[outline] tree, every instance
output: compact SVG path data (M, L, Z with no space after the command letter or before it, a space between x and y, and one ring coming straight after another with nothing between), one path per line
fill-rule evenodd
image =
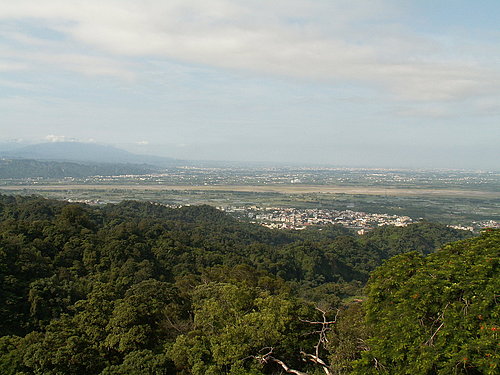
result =
M352 370L352 362L360 358L362 353L368 349L366 341L370 336L368 329L365 323L365 316L362 303L356 300L340 310L335 324L329 332L327 336L328 340L326 347L329 353L328 357L331 369L334 374L349 374Z
M297 326L300 322L298 316L305 311L296 302L283 296L271 295L267 292L242 285L212 282L198 286L193 294L194 328L188 334L180 335L169 351L169 355L174 361L178 369L188 374L200 375L229 373L236 374L244 368L248 371L258 371L255 362L249 360L264 347L271 346L275 347L279 353L286 356L293 352L297 352L301 332Z
M368 298L365 304L367 323L374 336L368 341L369 351L365 352L355 367L355 374L367 374L382 371L389 374L498 374L500 359L498 347L500 312L498 292L500 288L500 230L485 232L478 238L456 242L425 258L415 252L394 257L373 273L367 287Z

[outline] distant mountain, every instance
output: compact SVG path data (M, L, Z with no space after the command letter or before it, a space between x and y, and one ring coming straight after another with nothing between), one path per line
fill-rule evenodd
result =
M24 143L14 142L0 142L0 154L4 154L2 153L7 152L17 149L18 149L25 146L25 144Z
M95 163L83 164L71 162L44 161L28 159L0 159L0 179L46 178L62 178L69 177L80 178L94 176L138 175L143 174L156 173L162 170L160 167L155 167L150 165L107 163Z
M127 151L110 146L90 143L70 142L51 142L31 145L9 150L0 151L0 156L4 158L15 158L43 160L81 162L102 163L123 163L148 164L165 167L184 164L184 162L171 158L148 155L133 154Z

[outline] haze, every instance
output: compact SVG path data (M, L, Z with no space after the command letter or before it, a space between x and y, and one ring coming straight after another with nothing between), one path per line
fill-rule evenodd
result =
M247 0L87 1L46 0L42 1L0 0L0 142L24 143L68 141L93 142L118 146L130 151L186 159L309 163L351 166L465 168L498 169L500 129L500 55L499 2L454 0L428 1Z

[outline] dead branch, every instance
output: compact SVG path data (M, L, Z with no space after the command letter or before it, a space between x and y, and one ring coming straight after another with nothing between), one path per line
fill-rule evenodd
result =
M327 320L327 312L317 307L316 308L322 315L322 321L314 321L301 319L302 322L314 325L319 325L318 329L312 333L320 335L314 349L314 354L310 354L303 352L301 354L305 361L310 361L317 365L321 366L326 375L333 375L330 366L325 361L320 358L320 349L328 344L327 332L331 330L331 325L335 324L340 310L338 308L334 320ZM268 350L266 353L250 357L258 361L262 364L266 364L270 362L273 362L277 364L287 373L298 375L306 375L308 374L298 370L292 369L285 363L283 361L272 356L273 352L273 347L264 348L260 351Z
M317 344L314 346L315 354L310 354L303 352L301 353L304 358L311 361L316 364L322 367L326 375L332 375L330 367L325 361L320 358L320 349L328 344L327 332L331 330L331 325L336 323L338 315L341 310L337 309L336 314L334 320L328 320L326 311L316 307L316 308L322 315L322 321L315 321L301 320L304 322L311 324L316 324L321 326L320 330L314 331L319 335Z
M304 358L308 359L314 363L320 365L323 369L324 370L326 375L333 375L333 374L330 370L330 368L322 359L317 356L303 352L301 353L304 357Z
M432 345L433 343L434 338L439 331L444 325L444 323L443 321L440 325L430 338L426 341L425 345L428 346Z
M448 307L450 303L448 302L444 308L442 312L439 316L434 322L441 321L441 323L434 333L432 335L425 343L424 345L429 346L431 346L433 343L434 339L437 334L441 329L444 325L444 316L445 312Z
M329 321L326 316L327 312L317 307L315 309L322 313L323 322L315 322L312 324L320 324L322 329L318 332L319 336L318 341L314 348L315 348L315 357L319 359L319 354L320 348L328 343L327 332L331 330L330 325L335 324L340 310L338 308L335 317L333 321Z
M281 366L286 373L288 373L298 375L307 375L309 374L291 368L285 363L283 361L276 358L271 355L273 351L273 348L263 348L265 349L269 349L269 351L263 355L253 356L253 358L260 362L262 364L266 364L270 362L273 362Z

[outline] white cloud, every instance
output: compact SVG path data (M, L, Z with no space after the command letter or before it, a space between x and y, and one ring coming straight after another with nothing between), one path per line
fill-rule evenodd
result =
M10 51L10 55L25 64L54 64L63 68L89 75L108 75L128 79L134 77L128 64L123 63L122 57L158 57L218 67L327 82L331 84L346 83L379 88L401 99L430 101L460 100L470 96L498 91L500 75L497 67L490 69L486 63L469 56L467 63L459 56L452 56L438 39L416 35L395 22L399 13L398 2L378 0L359 3L345 0L279 0L271 2L253 0L185 0L155 1L110 0L106 1L16 0L1 5L0 20L36 19L45 26L64 34L79 48L79 52L54 51L28 52ZM16 40L28 44L36 44L32 36L23 38L17 32ZM60 47L68 47L68 41L59 43ZM97 52L104 53L107 57L97 56Z
M0 61L0 72L6 72L20 70L24 70L28 68L28 65L23 63L6 61Z
M77 139L70 137L69 137L62 135L56 135L50 134L45 137L45 140L49 142L77 142Z
M79 53L70 53L58 51L41 51L43 52L17 49L0 44L0 53L4 56L6 56L12 61L3 63L0 60L0 71L5 70L31 70L43 68L52 69L57 68L75 72L90 76L111 76L127 80L134 80L135 74L127 69L127 65L120 62L115 59L87 54Z

